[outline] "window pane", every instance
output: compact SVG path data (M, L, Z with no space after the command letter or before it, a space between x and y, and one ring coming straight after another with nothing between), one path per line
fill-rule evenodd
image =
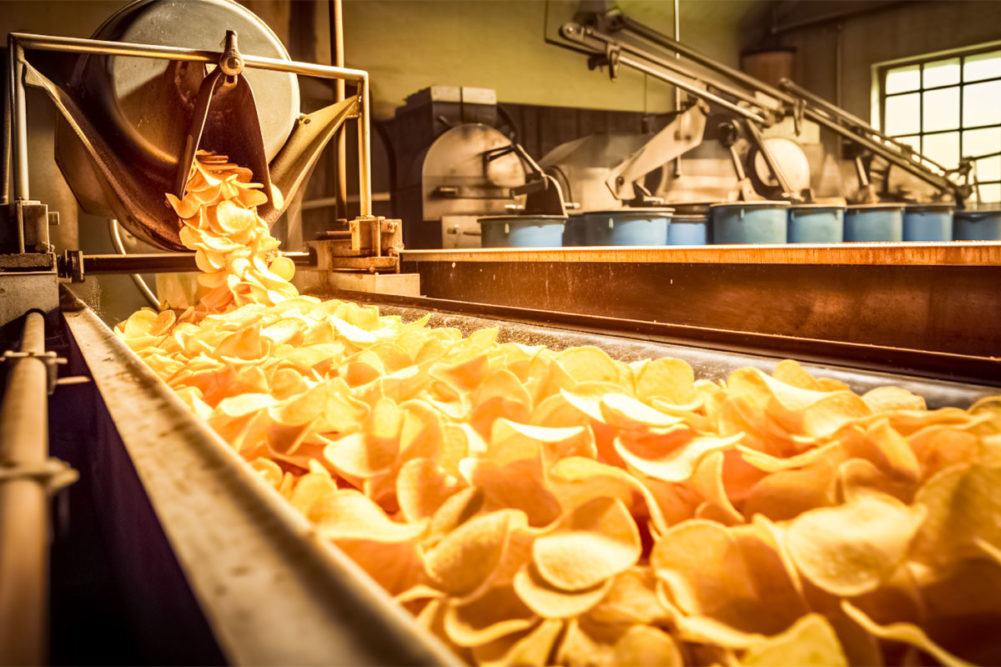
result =
M927 135L924 137L923 150L923 154L945 167L951 168L958 166L959 150L959 132L952 132L948 133Z
M997 202L1001 202L1001 184L989 184L987 185L981 184L979 189L981 201L985 203L989 202L993 203Z
M965 81L973 81L990 78L1001 77L1001 51L995 51L966 57L963 70L963 76Z
M962 155L967 156L973 156L986 154L998 151L1001 151L1001 129L1000 127L966 131L963 134Z
M922 123L924 132L959 128L959 87L954 87L925 92L923 98L923 114Z
M1001 122L1001 80L964 86L963 96L963 126L971 126L993 124Z
M1001 179L1001 157L995 157L976 161L976 175L978 180L997 180Z
M885 105L886 133L890 135L899 135L915 133L919 131L920 119L920 94L912 94L885 98Z
M886 78L886 93L889 94L917 90L920 86L920 70L918 65L904 67L891 69L887 71Z
M959 63L959 58L953 58L944 60L930 62L925 64L923 74L923 86L925 88L955 84L959 83L960 68Z

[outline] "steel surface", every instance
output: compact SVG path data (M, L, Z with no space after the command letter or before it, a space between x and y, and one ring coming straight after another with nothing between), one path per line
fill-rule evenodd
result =
M317 536L310 524L246 465L231 448L189 409L90 309L65 314L67 324L80 349L179 562L227 658L235 664L459 664L455 657L411 618L347 556Z

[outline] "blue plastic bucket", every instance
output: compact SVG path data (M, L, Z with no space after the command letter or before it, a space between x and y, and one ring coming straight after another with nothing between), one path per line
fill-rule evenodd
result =
M839 243L844 240L844 207L837 205L813 204L790 206L788 224L788 243L811 243L820 244Z
M587 217L587 244L594 246L610 245L615 246L636 246L663 245L667 242L668 230L673 211L669 208L654 208L648 209L638 208L588 212Z
M481 229L481 247L561 247L563 243L564 226L567 218L563 216L551 215L504 215L479 218Z
M712 224L712 239L714 244L780 244L787 242L788 211L789 203L782 201L761 201L714 204L711 208Z
M954 206L946 204L926 204L910 206L905 210L903 221L903 240L914 242L947 242L952 240Z
M586 246L587 218L587 214L574 214L569 216L564 227L562 243L564 247Z
M903 204L875 204L853 205L847 207L844 219L844 241L849 242L900 242L903 237Z
M954 212L953 240L1001 240L1001 209L992 209L990 210L967 210Z
M667 245L706 245L708 241L708 215L680 215L675 213L668 226Z

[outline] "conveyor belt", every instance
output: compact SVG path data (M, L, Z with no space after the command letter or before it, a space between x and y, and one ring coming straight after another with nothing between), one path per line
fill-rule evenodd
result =
M338 293L336 297L378 305L382 314L400 316L407 322L431 312L430 326L456 328L466 334L484 327L500 327L500 340L561 349L572 346L593 345L604 350L617 360L630 361L668 356L683 359L693 367L696 377L717 381L725 379L734 369L751 366L770 372L779 360L792 357L804 362L803 367L813 374L841 380L859 394L879 386L893 385L905 388L926 398L929 409L950 406L967 407L979 398L1000 393L996 386L973 382L959 382L919 376L901 369L894 371L885 366L881 370L863 369L822 361L818 355L809 360L801 355L784 354L769 356L730 349L723 349L672 342L670 338L642 335L612 335L601 329L604 318L567 317L543 327L532 322L529 317L551 315L506 308L493 308L432 299L355 293ZM471 315L470 312L494 314L485 316Z

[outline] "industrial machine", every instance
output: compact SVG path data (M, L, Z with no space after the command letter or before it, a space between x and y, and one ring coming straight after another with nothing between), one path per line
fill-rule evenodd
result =
M678 161L674 169L664 169L654 190L666 201L776 199L810 202L816 197L841 197L857 203L872 203L880 200L945 201L961 206L977 190L971 167L975 158L965 158L955 170L945 167L785 78L779 89L714 60L683 43L633 19L614 7L597 11L584 11L560 26L556 44L587 54L590 69L604 67L613 79L621 67L632 68L674 86L689 97L670 124L631 153L612 147L613 137L594 136L557 149L540 161L546 168L566 174L577 197L608 205L613 201L637 201L634 187L644 176L683 155L695 163L696 172L685 179ZM845 155L857 181L852 183L821 149L817 127L836 134L848 147ZM716 176L730 170L729 192L722 190ZM601 183L595 183L596 169L603 169ZM820 175L834 166L834 178ZM707 170L698 163L711 162Z
M699 376L718 381L738 366L771 369L780 357L796 356L810 371L843 380L858 392L891 383L923 395L931 407L969 404L1001 383L1001 322L983 315L1001 310L1001 243L769 247L492 249L467 248L473 217L520 208L527 213L566 212L566 201L582 199L477 114L490 111L460 92L456 127L430 129L434 144L409 180L397 182L399 212L419 209L420 233L438 236L447 249L405 249L403 224L371 215L368 74L360 70L293 61L259 18L227 0L139 0L109 19L91 40L12 33L9 40L3 148L0 301L6 383L0 434L0 662L39 663L46 650L47 496L66 486L71 515L55 513L53 571L74 571L76 579L51 591L54 625L122 646L119 662L313 664L455 664L457 659L271 489L72 292L73 281L97 272L146 273L193 271L194 257L180 249L176 220L160 197L178 191L198 147L238 154L260 182L275 185L261 214L272 223L307 177L320 151L347 121L357 123L360 216L290 255L305 275L301 290L370 302L406 320L430 314L429 325L471 330L499 325L502 339L557 347L593 344L626 361L668 355L687 360ZM106 216L167 253L93 256L73 248L57 257L47 236L54 212L28 192L25 86L40 88L59 111L57 160L82 207ZM695 103L655 139L649 155L628 140L608 162L601 186L618 202L640 203L659 194L643 184L655 161L684 153L713 129L712 115ZM759 143L762 185L799 197L803 190L773 158L779 147L754 138L758 125L777 114L776 105L726 100L733 114L758 118L733 137ZM310 115L299 115L295 75L343 80L353 89L346 98ZM622 66L637 57L626 48L606 51L598 29L578 26L568 34ZM109 590L106 616L72 610L80 589ZM833 115L778 91L814 123L842 126ZM859 134L882 159L898 159L930 181L932 171ZM934 182L955 194L967 190L944 175ZM464 158L459 163L437 160L435 146Z

